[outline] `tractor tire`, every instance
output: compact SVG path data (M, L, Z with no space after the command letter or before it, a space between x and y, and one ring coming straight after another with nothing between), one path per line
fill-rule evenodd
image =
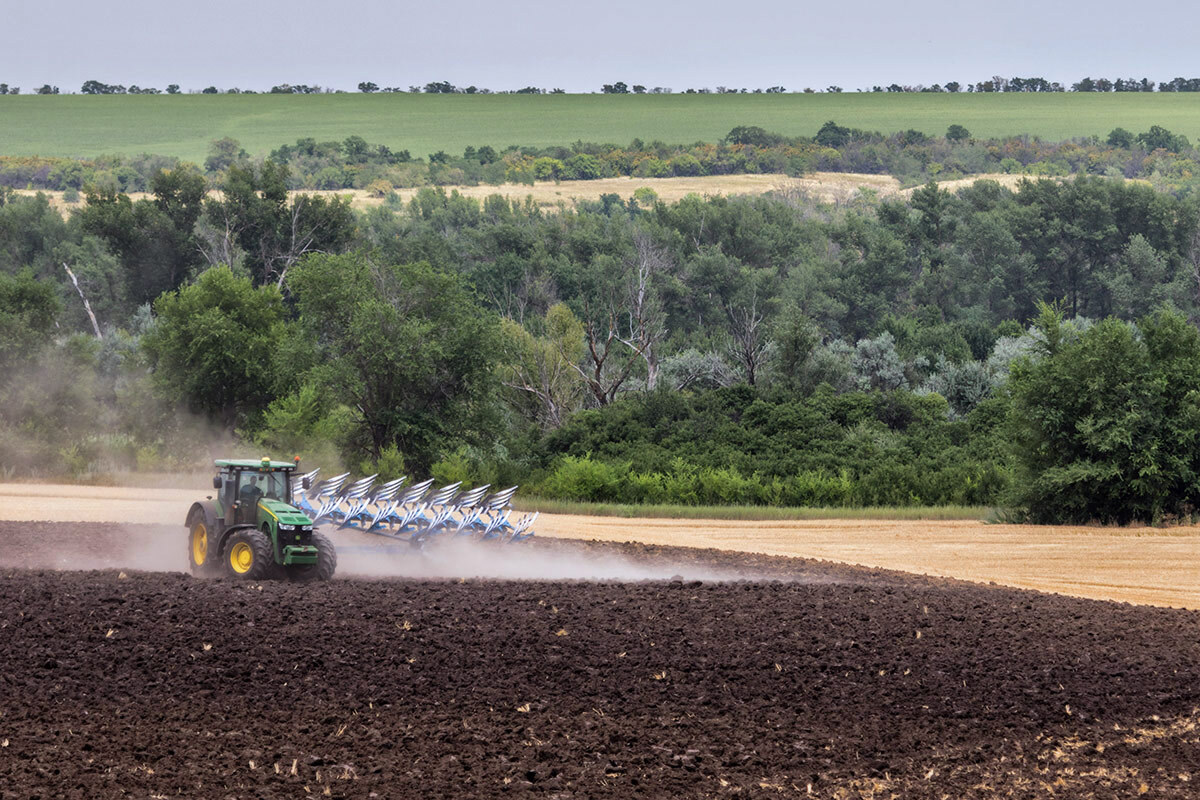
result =
M262 532L251 528L244 528L236 531L228 537L224 551L224 561L226 574L231 577L244 580L265 580L271 578L275 570L273 547L270 538Z
M188 556L191 573L197 577L209 577L215 575L219 571L220 555L217 551L216 543L205 519L202 515L197 515L190 522L188 530Z
M336 550L332 542L325 534L314 531L312 535L312 542L318 549L318 562L313 565L298 565L287 567L287 574L289 579L296 582L323 581L331 580L336 570L337 562Z

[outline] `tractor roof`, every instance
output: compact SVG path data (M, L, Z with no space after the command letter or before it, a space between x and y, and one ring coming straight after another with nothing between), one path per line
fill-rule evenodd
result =
M217 468L253 469L260 470L264 468L264 460L242 459L218 459L213 462ZM288 462L266 461L266 468L270 470L285 470L290 471L296 469L296 464L292 462Z

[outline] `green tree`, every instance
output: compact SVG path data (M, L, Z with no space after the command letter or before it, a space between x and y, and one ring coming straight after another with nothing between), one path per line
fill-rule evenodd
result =
M61 275L61 268L53 254L57 247L73 238L71 229L59 211L50 205L49 198L41 193L31 196L8 195L6 189L0 188L0 271L15 273L29 267L40 280Z
M1185 137L1175 134L1159 125L1154 125L1147 131L1137 135L1137 142L1149 151L1160 149L1174 152L1178 152L1188 149L1189 145L1188 141Z
M850 141L851 135L850 129L840 126L832 120L825 123L819 130L815 138L818 144L835 149L843 147Z
M207 192L207 183L204 178L195 168L188 166L181 166L172 170L158 170L151 178L151 191L154 196L154 205L168 216L177 230L186 234L192 231L203 210L202 204Z
M55 263L60 265L58 273L64 272L61 265L67 265L76 276L80 289L86 298L101 327L120 326L128 319L134 308L128 301L121 262L107 247L101 238L84 234L78 242L72 241L63 243L54 249ZM63 323L70 331L91 331L91 323L86 314L85 306L73 287L68 284L62 287L65 293Z
M204 165L206 172L211 173L221 172L236 163L240 163L248 158L248 154L240 145L238 141L229 137L210 142L209 153ZM206 88L205 93L209 93ZM212 93L216 93L214 88Z
M781 137L770 133L758 126L736 126L725 136L725 142L729 144L746 145L752 145L758 147L767 147L775 145L780 142Z
M342 144L342 149L348 162L355 163L363 163L368 159L369 153L369 146L366 140L360 136L355 135L346 138Z
M359 454L377 458L390 445L396 445L412 468L428 469L441 453L488 434L480 418L486 414L496 383L494 368L500 347L497 321L477 305L460 278L422 264L381 265L362 253L340 255L312 254L295 268L289 282L295 296L302 328L313 344L309 379L358 412L359 422L353 444Z
M48 341L60 309L60 305L54 285L48 282L38 281L30 270L26 269L14 275L0 274L0 363L6 367L34 358Z
M969 139L971 135L968 129L959 124L953 124L948 127L945 138L950 141L957 142L963 141Z
M195 283L163 296L155 303L156 323L142 340L161 390L169 397L183 403L232 429L262 410L272 400L276 382L274 368L285 334L283 299L277 287L255 287L248 278L237 276L226 266L206 270Z
M518 323L510 319L502 319L504 364L500 375L509 403L521 411L524 418L536 420L545 430L559 427L569 414L579 409L582 401L582 386L575 368L584 358L584 326L563 303L550 307L543 321L545 336L535 336Z
M1015 499L1032 521L1045 523L1157 521L1167 515L1189 516L1200 504L1200 333L1175 311L1160 311L1142 320L1137 326L1110 318L1081 332L1063 322L1059 310L1044 305L1036 325L1038 342L1034 357L1014 361L1009 382L1012 400L1009 428L1020 468Z
M180 168L172 171L158 171L151 180L155 199L134 201L127 195L110 189L94 188L87 193L87 205L78 212L79 222L84 232L100 237L121 260L126 296L135 306L152 301L164 292L177 288L202 261L193 232L205 190L204 178L190 169Z
M1171 266L1164 254L1156 250L1142 234L1135 234L1121 253L1110 262L1099 274L1099 281L1111 296L1111 311L1123 319L1136 319L1149 313L1152 309L1165 303L1180 305L1186 302L1190 281L1183 275L1172 279Z
M231 165L221 186L222 198L209 197L205 201L205 215L208 223L215 231L225 231L224 246L214 248L209 255L210 263L226 263L231 249L230 240L235 240L246 253L245 264L258 284L273 282L282 289L290 268L307 252L340 252L348 244L355 230L355 221L348 198L326 198L309 195L298 195L289 199L287 186L289 171L286 165L267 160L260 167Z
M1110 147L1114 147L1127 149L1133 146L1135 139L1132 133L1120 127L1112 129L1107 138L1106 142Z

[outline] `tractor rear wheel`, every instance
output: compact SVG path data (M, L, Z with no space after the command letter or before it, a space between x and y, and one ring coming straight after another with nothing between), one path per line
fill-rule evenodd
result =
M251 528L245 528L237 531L230 536L225 547L224 560L227 574L235 578L249 580L263 580L271 577L275 564L272 544L268 536L262 532Z
M191 521L188 539L188 551L189 563L192 574L198 577L207 577L216 573L219 566L219 555L215 550L213 537L203 516L198 516Z
M337 559L336 550L332 542L325 534L314 531L312 535L312 542L318 552L318 559L316 564L310 565L295 565L287 568L287 575L290 580L301 582L318 580L323 581L331 579L336 571Z

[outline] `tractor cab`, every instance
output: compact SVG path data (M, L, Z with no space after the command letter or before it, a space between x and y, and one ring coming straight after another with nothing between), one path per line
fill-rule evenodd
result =
M313 520L292 505L295 474L300 462L275 462L265 457L259 461L220 459L214 462L217 471L212 480L216 496L193 504L187 515L190 562L194 575L214 574L223 562L229 575L250 579L258 579L280 575L300 580L327 579L332 576L336 563L336 554L330 541L314 529ZM309 488L305 478L303 488Z
M219 507L224 511L225 525L259 525L260 501L268 508L276 503L290 504L292 496L291 478L296 466L286 462L226 460L217 460L216 465L219 471L214 478L214 488L218 490Z

